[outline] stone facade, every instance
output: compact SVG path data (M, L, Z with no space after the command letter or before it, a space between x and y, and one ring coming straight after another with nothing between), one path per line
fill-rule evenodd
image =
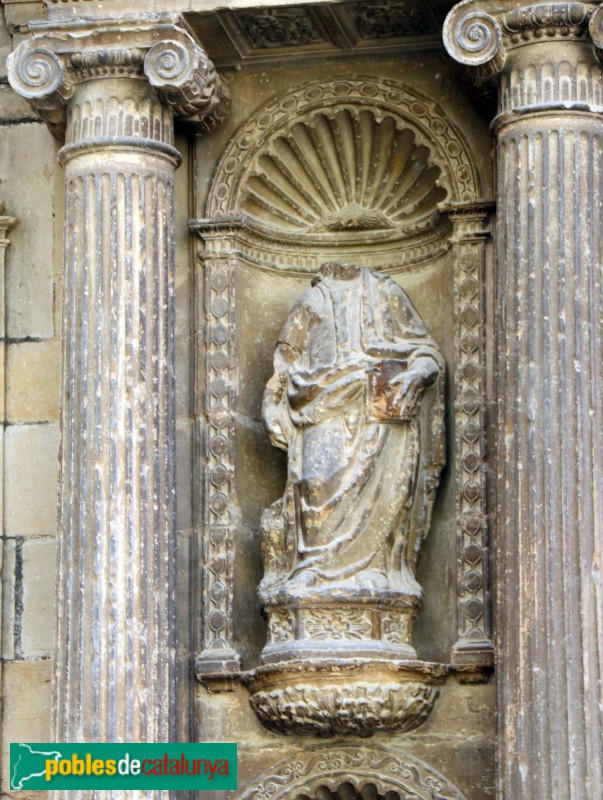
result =
M154 0L2 0L0 27L0 201L1 460L0 549L2 791L9 792L9 741L236 741L239 745L239 798L453 798L457 800L603 800L601 697L602 596L600 582L602 451L600 193L602 16L593 4L499 7L489 2L312 0ZM445 436L441 458L423 459L437 414L417 411L415 450L406 443L390 475L396 485L372 509L380 524L364 525L361 506L344 493L340 505L367 543L357 558L383 551L396 568L356 587L350 560L338 555L313 590L292 588L301 550L288 551L283 525L300 532L290 463L271 445L260 416L275 345L288 318L325 263L358 265L420 320L436 370L420 391L439 393ZM372 433L350 410L341 455L359 430ZM291 518L272 513L287 486ZM278 372L281 404L293 371ZM378 386L392 404L390 372ZM373 308L384 328L396 317ZM399 527L382 524L386 505ZM340 487L356 472L350 461Z

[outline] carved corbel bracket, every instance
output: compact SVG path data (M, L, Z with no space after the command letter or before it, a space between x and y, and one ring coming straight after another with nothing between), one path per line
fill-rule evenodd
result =
M80 82L94 78L119 77L146 78L164 103L172 109L174 116L197 130L207 130L220 123L228 108L228 93L208 56L188 32L178 24L178 17L166 21L161 18L149 21L129 20L67 23L59 26L45 22L32 24L34 36L20 44L7 60L9 81L14 90L26 99L47 124L56 137L62 139L66 128L66 108Z

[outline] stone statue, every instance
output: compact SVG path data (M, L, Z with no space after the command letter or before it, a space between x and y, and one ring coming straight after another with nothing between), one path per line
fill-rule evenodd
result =
M443 410L444 363L440 353L406 294L391 278L348 263L326 263L293 308L279 338L274 360L275 368L264 395L263 415L272 443L288 452L288 474L285 495L264 512L260 526L265 574L259 590L268 622L268 636L259 667L248 674L251 704L262 723L275 732L291 733L371 735L375 730L411 730L427 719L446 671L444 666L418 660L412 644L412 624L421 602L421 589L415 577L419 549L429 528L435 493L444 461Z
M264 393L263 416L272 444L288 452L288 477L284 496L263 513L261 526L265 573L260 589L263 601L309 593L344 597L346 592L357 597L360 592L405 597L413 606L419 602L422 591L414 576L419 549L429 527L433 502L444 458L443 411L444 359L405 292L390 278L358 266L337 262L324 264L309 289L298 299L279 337L274 359L274 373Z

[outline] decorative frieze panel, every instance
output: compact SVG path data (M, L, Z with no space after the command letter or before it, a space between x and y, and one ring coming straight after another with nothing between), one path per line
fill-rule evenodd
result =
M248 13L241 13L238 17L244 31L254 48L268 48L305 45L323 41L323 36L316 28L306 9L290 9L285 10L269 10L252 14Z
M353 9L356 15L356 24L362 39L382 39L394 37L414 37L437 33L438 29L423 3L413 3L403 0L403 2L381 2L371 3L369 7L364 3L355 3Z
M330 609L318 608L314 610L306 612L303 626L306 636L312 640L349 640L360 641L372 633L373 627L371 616L369 612L345 608Z
M445 0L381 0L363 3L358 0L339 0L335 2L308 2L291 4L273 3L271 9L264 4L244 8L232 3L216 4L217 8L197 15L193 7L204 0L190 0L187 17L211 53L218 66L248 63L277 65L289 59L311 59L315 57L339 57L344 53L379 54L390 53L397 56L405 52L442 52L441 22L446 11Z

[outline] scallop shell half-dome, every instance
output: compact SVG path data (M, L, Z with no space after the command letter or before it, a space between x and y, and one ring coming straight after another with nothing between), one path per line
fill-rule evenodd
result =
M447 195L446 189L437 183L442 170L430 160L431 153L428 147L417 142L415 133L390 114L377 116L369 109L342 108L336 111L325 109L316 112L309 118L293 122L287 131L274 136L257 160L247 179L240 211L253 226L292 233L308 233L386 231L412 234L431 226L438 216L437 206Z

